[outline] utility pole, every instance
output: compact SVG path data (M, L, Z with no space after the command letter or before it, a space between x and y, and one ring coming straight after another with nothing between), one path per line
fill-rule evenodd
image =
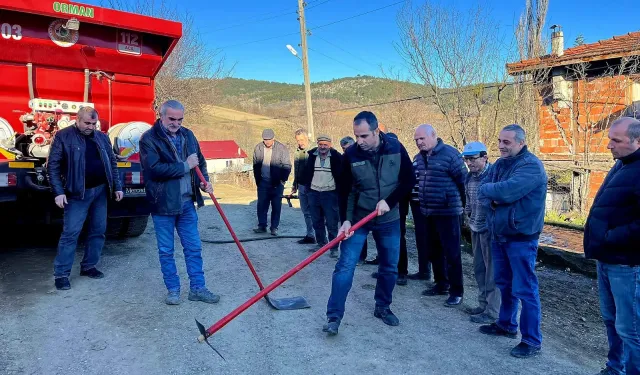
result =
M313 115L311 93L308 62L307 39L307 33L304 12L305 5L304 0L298 0L298 13L299 17L301 38L302 58L304 77L305 91L306 101L307 121L308 133L311 140L314 140L314 134Z

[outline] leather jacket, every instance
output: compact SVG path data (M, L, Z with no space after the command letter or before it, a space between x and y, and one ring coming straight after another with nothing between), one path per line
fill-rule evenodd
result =
M76 126L70 126L57 132L51 146L47 162L47 174L54 196L65 195L69 198L84 198L85 186L85 162L86 142L85 138ZM108 196L112 197L115 192L123 190L117 167L117 163L110 140L106 134L96 130L93 134L93 139L96 143L106 175L108 183Z
M162 215L177 215L182 213L181 179L186 173L190 173L192 192L199 208L205 205L200 188L200 181L194 169L185 171L185 162L179 159L159 120L157 120L153 127L145 132L140 139L140 157L145 185L147 198L150 203L152 213ZM206 161L200 149L199 144L193 132L185 127L180 127L179 134L185 138L182 144L188 155L197 153L199 161L199 167L205 179L209 181L207 170Z

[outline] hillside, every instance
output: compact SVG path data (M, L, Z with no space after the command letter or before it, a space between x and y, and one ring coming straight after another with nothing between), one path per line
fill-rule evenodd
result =
M324 82L313 83L311 87L313 100L324 99L331 99L340 101L341 103L362 104L389 100L397 98L399 94L403 96L412 96L423 95L425 91L424 86L413 83L367 76L359 76L336 79ZM226 78L217 83L217 90L223 100L228 102L247 101L268 105L294 101L304 100L304 85L291 84L234 78Z

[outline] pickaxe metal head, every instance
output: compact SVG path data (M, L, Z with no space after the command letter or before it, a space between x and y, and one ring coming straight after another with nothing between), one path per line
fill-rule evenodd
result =
M226 359L221 355L219 351L214 348L209 342L207 338L206 331L205 327L199 322L195 319L198 328L201 335L198 339L199 343L203 341L207 343L222 359L226 361Z

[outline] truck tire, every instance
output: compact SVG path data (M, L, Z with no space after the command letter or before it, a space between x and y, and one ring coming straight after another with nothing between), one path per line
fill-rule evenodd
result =
M107 226L106 237L113 238L121 239L127 237L138 237L145 232L148 220L148 216L144 216L140 217L120 218L112 218L107 220Z

